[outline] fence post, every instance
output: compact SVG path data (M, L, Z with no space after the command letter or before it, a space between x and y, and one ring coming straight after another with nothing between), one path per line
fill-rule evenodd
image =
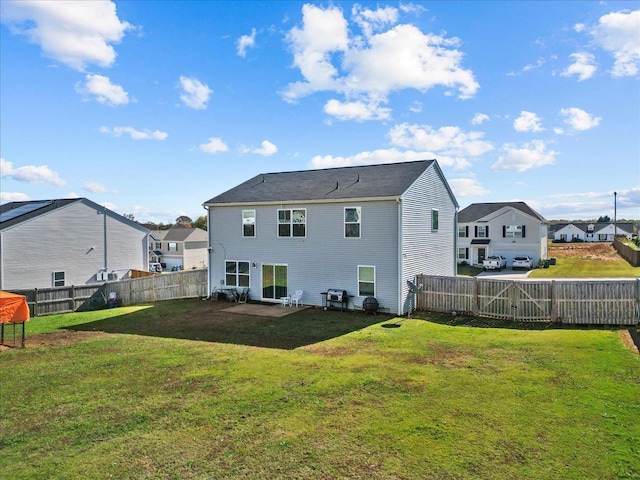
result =
M557 295L556 289L557 285L556 284L556 280L551 280L551 290L550 294L551 298L551 321L556 324L558 321Z
M636 278L636 297L637 301L636 320L639 325L640 323L640 278Z
M38 307L38 288L35 288L34 291L34 311L32 315L35 317L36 315L37 317Z
M478 284L478 279L477 277L473 277L472 290L472 314L474 317L478 317L479 307Z
M71 287L71 308L74 313L76 309L75 287L73 284Z

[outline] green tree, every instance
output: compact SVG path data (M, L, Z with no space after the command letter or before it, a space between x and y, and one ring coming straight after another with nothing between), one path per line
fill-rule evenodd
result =
M189 217L184 215L177 218L176 217L175 226L177 228L191 228L193 223L193 220Z
M196 219L192 226L196 228L199 228L206 231L207 229L207 217L206 215L202 215Z
M610 217L606 215L598 218L597 222L600 223L610 223L611 221Z

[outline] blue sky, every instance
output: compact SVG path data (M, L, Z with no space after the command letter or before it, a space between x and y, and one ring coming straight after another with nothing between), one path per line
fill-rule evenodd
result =
M262 2L258 1L30 2L0 1L0 202L84 196L121 214L133 214L136 220L170 223L182 214L195 218L205 213L201 203L259 173L437 158L462 208L474 202L525 201L548 219L614 218L614 190L617 194L617 217L640 219L640 2L519 1L515 2Z

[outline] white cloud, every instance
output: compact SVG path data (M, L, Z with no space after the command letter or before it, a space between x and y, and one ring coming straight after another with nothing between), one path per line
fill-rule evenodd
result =
M474 178L455 178L448 181L448 182L456 197L473 196L477 196L484 195L491 192L485 188Z
M637 75L640 69L640 9L629 12L613 12L600 17L598 24L589 31L596 44L613 55L614 61L612 76L617 77L633 76Z
M428 152L402 151L393 148L391 149L381 149L370 152L366 151L348 157L327 155L323 156L319 155L313 157L309 164L309 168L326 168L350 166L378 164L395 163L410 161L430 159L436 158L433 154Z
M423 106L421 102L419 101L415 101L409 106L409 110L414 113L421 113L423 109Z
M252 28L251 35L243 35L238 39L236 43L237 49L237 55L244 58L246 55L247 49L254 47L256 34L257 33L255 28Z
M218 137L212 137L208 139L208 143L199 145L200 150L206 153L215 154L221 152L225 152L229 150L228 146Z
M577 52L570 55L574 62L565 69L560 75L565 77L569 77L573 75L578 75L578 81L583 81L592 77L597 69L594 55L587 52Z
M278 150L277 146L268 140L261 141L261 147L251 150L251 154L252 153L260 155L267 157L275 154Z
M29 201L29 196L23 193L15 192L8 192L0 191L0 204L11 202L25 201Z
M485 122L489 121L490 117L486 114L482 113L476 113L470 122L474 125L480 125Z
M335 99L331 99L325 104L324 109L325 113L335 117L339 120L354 120L358 121L369 120L381 120L390 118L390 109L381 106L375 102L365 103L363 101L345 102L341 102Z
M104 193L108 191L107 187L94 181L87 181L83 186L84 189L92 193Z
M360 4L355 4L352 9L352 16L356 24L361 28L363 33L366 37L370 37L374 31L380 31L386 27L395 24L398 20L398 10L393 7L379 7L375 10L364 8Z
M128 134L132 140L155 140L162 141L168 137L168 133L157 130L152 131L147 129L142 130L138 130L131 126L115 127L112 130L105 126L100 127L100 132L102 133L111 135L115 137L120 137L124 134Z
M516 131L521 132L539 132L543 130L541 126L541 120L535 113L526 111L521 111L520 115L521 116L514 120L513 126Z
M574 219L594 219L602 215L608 215L613 219L614 211L614 191L590 191L552 195L545 197L538 211L544 212L545 216L553 216L557 218ZM627 188L617 190L617 204L618 218L635 218L640 205L640 184Z
M8 177L20 182L35 183L48 183L59 187L63 187L67 184L60 179L57 172L51 170L47 165L35 166L31 165L15 168L14 168L12 163L0 157L0 178Z
M112 84L109 78L105 76L96 74L87 74L85 85L76 87L77 93L95 96L98 102L109 106L114 106L128 104L129 102L128 93L119 85Z
M537 69L541 67L545 64L545 60L542 58L538 58L534 64L529 64L525 65L522 69L523 72L525 72Z
M283 94L285 101L294 102L305 96L322 91L329 91L345 95L345 100L341 105L358 106L361 110L366 104L368 112L379 112L381 104L387 103L387 97L391 92L406 89L416 89L423 92L437 86L444 87L449 94L457 90L459 98L471 98L479 87L471 71L461 68L463 54L458 48L461 42L456 38L447 38L443 35L425 34L413 25L405 24L397 25L385 31L381 31L397 21L397 10L393 8L364 9L358 6L353 9L355 22L362 28L365 36L350 36L349 24L338 7L330 6L325 9L307 3L302 9L303 15L302 27L294 27L288 33L286 38L293 54L293 63L300 71L304 80L288 84ZM357 113L353 119L384 119L387 115L364 115ZM344 115L344 108L336 108L337 113Z
M207 85L202 83L196 78L181 76L179 80L182 91L180 98L184 103L187 106L194 109L206 109L208 100L213 92Z
M521 172L534 168L555 164L555 159L557 152L548 149L543 141L535 140L519 147L513 144L505 144L504 147L506 154L499 157L498 161L492 165L492 169L497 170L508 170L512 169Z
M564 123L568 125L573 131L585 131L594 128L599 125L602 117L596 117L581 109L574 107L571 108L561 109L560 113L564 118Z
M93 64L102 67L111 67L115 61L116 53L112 44L119 43L129 29L133 29L132 25L119 19L117 15L115 2L107 1L1 1L0 5L2 22L8 25L13 33L25 36L29 42L40 46L44 55L82 72L88 64Z
M447 158L447 162L456 168L464 168L470 165L466 157L478 157L494 149L490 142L483 140L484 133L475 131L465 132L458 127L452 126L447 126L435 129L428 125L413 125L404 123L392 127L388 133L391 143L395 146L419 150L436 152L436 156L441 163Z

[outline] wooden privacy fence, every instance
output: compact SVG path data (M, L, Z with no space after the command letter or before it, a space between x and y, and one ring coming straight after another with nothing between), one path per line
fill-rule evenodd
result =
M417 276L416 282L423 285L416 298L416 308L419 310L466 313L471 315L524 322L556 322L572 324L637 325L640 320L640 279L620 280L591 280L587 281L575 280L507 280L461 277Z
M29 290L13 290L11 292L26 296L30 311L32 316L38 316L76 311L100 309L106 307L110 292L115 293L117 304L123 306L167 300L185 298L193 298L207 295L207 269L201 269L179 272L174 272L146 277L121 280L97 284Z

